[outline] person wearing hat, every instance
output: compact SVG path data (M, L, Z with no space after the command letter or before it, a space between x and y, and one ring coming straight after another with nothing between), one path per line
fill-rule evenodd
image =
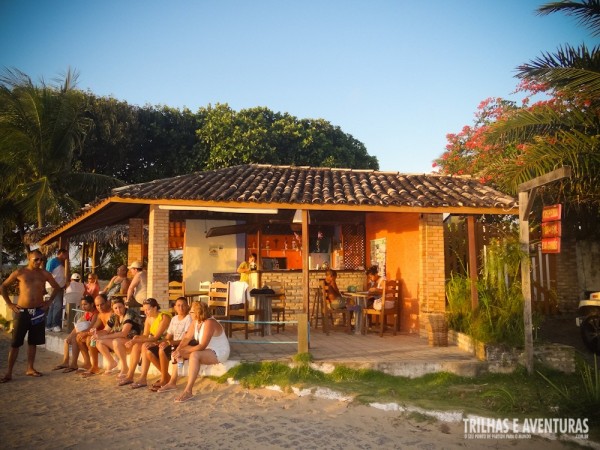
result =
M127 292L127 306L140 308L147 297L147 273L144 271L142 262L138 261L134 261L128 268L132 271L133 277Z
M65 291L65 295L66 294L74 293L72 294L78 294L78 299L79 301L83 298L85 289L84 285L81 281L81 276L77 273L73 273L71 276L70 281ZM78 304L80 302L75 302Z

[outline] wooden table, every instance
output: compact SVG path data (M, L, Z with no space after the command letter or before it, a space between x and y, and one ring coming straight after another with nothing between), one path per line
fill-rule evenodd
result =
M340 292L345 296L349 296L353 298L356 307L358 307L354 310L355 316L355 334L361 334L362 326L362 316L363 318L362 310L366 308L366 301L369 296L369 292L367 291L351 292L345 291Z
M251 294L251 297L255 298L257 305L258 309L262 310L263 314L263 321L268 322L272 321L272 300L281 296L281 293L275 293L271 294ZM264 331L265 335L272 335L271 326L270 322L269 324L264 324Z
M200 289L202 290L190 291L185 292L183 296L185 297L190 305L194 301L194 297L200 297L205 296L207 297L209 293L209 290L205 289ZM200 301L202 300L201 298Z

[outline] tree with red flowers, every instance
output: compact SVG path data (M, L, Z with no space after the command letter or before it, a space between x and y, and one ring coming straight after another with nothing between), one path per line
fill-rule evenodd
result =
M475 176L511 193L516 193L519 184L565 165L571 166L573 173L571 179L553 185L541 193L563 203L580 217L588 217L591 231L597 228L596 218L599 214L600 200L600 47L589 49L583 44L578 47L560 47L555 54L544 53L541 57L519 67L517 77L522 80L517 90L525 95L522 106L502 99L488 99L480 105L473 126L464 127L460 133L448 135L448 145L445 153L433 163L444 173ZM537 10L540 15L561 11L578 18L581 24L590 27L594 36L600 35L600 0L584 0L580 2L555 2L544 5ZM541 96L543 100L533 101Z

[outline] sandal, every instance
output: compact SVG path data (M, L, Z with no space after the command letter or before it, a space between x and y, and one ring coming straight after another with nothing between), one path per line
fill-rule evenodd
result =
M133 380L126 379L122 379L118 384L120 387L128 385L133 384Z
M65 368L62 372L63 373L69 373L79 370L76 368L69 367Z
M182 403L187 401L193 398L193 395L184 391L180 396L175 399L175 402L178 403Z
M163 393L176 390L176 388L177 387L166 385L157 389L156 393Z
M137 382L135 382L131 384L131 389L137 389L145 387L147 387L147 384L139 383Z
M34 370L31 372L29 372L25 374L26 376L35 377L42 377L43 375L42 373L37 371L38 370Z
M56 366L51 370L55 371L69 368L69 366L67 365L60 364Z

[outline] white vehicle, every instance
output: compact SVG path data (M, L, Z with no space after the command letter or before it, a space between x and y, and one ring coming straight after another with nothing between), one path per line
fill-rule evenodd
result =
M600 354L600 292L595 292L590 295L590 300L580 300L578 310L578 317L576 317L576 323L580 328L581 335L584 343L589 350L594 353Z

